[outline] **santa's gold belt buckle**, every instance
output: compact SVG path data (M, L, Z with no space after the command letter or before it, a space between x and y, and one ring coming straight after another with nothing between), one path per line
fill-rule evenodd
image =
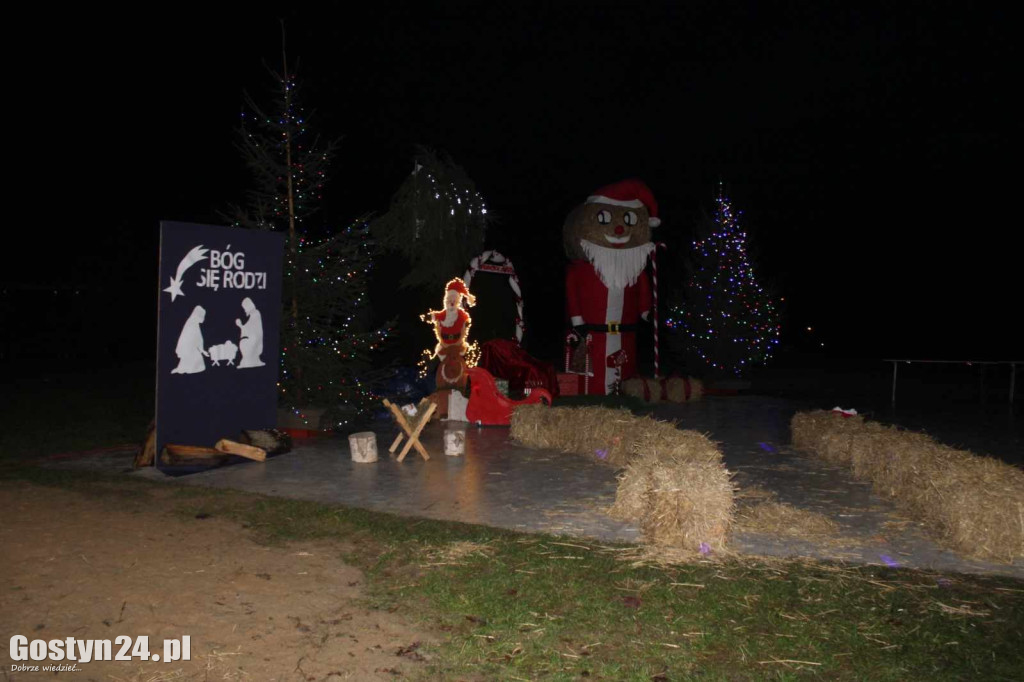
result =
M615 321L613 322L607 322L607 333L612 334L620 334L620 321Z

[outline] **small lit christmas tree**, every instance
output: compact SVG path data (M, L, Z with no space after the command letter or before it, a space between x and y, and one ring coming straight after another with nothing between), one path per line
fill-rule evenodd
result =
M401 254L411 266L399 284L403 287L425 286L432 288L442 287L452 277L463 273L471 259L481 252L490 216L485 202L469 176L448 155L440 155L420 146L415 159L413 171L394 194L388 211L373 222L373 230L384 246Z
M720 186L715 214L701 230L705 234L693 243L691 274L685 288L683 305L673 305L665 325L681 334L690 351L702 360L712 373L739 376L753 366L765 363L771 356L778 343L780 327L777 308L771 297L758 282L747 254L747 235L740 227L737 214Z
M302 417L308 407L326 408L325 419L311 427L344 427L359 417L374 399L364 381L371 366L370 355L386 337L385 329L371 329L367 290L375 248L365 218L341 230L332 230L326 223L310 220L320 211L328 171L337 143L333 141L323 142L311 131L300 104L295 75L289 71L285 54L280 73L272 71L274 98L266 110L247 96L237 145L254 177L254 186L246 195L247 207L235 209L235 225L286 232L280 379L280 403Z

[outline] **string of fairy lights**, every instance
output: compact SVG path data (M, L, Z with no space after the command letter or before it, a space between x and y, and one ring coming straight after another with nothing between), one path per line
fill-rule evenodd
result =
M487 213L486 202L481 194L449 182L443 187L431 171L425 171L421 174L426 177L429 187L428 191L442 211L447 208L449 218L455 218L457 209L464 214L462 221L440 220L441 225L450 225L453 232L459 232L458 223L461 223L463 236L469 232L470 221L483 220ZM436 358L442 343L440 328L434 324L434 333L437 343L436 347L424 349L418 362L419 375L422 379L428 374L430 362ZM466 342L464 359L468 368L475 367L479 359L480 349L476 342ZM464 336L467 340L472 323L467 308L474 304L463 298L459 308L466 313ZM439 311L431 310L420 316L420 320L433 324L434 315L444 313L444 307ZM422 225L422 219L417 219L415 239L420 238L419 229ZM461 277L447 282L445 290L456 280L462 283ZM418 167L413 175L419 175L422 169Z
M287 386L300 381L309 403L309 396L321 395L332 396L344 403L367 406L377 401L378 396L366 385L358 372L340 371L344 368L361 364L366 365L369 354L380 349L390 334L387 328L365 330L358 314L368 303L368 291L365 285L372 273L373 261L368 246L368 225L362 223L347 228L336 235L318 242L305 240L302 280L306 285L305 301L317 300L319 304L313 314L301 314L294 329L294 348L282 348L281 377L282 394L287 394ZM289 355L296 348L305 355L302 376L296 376ZM348 418L342 418L334 425L339 429L349 425ZM311 373L307 369L310 364L319 365L319 369ZM302 409L293 406L293 413L302 416Z
M432 287L463 271L470 259L481 251L490 216L489 207L469 176L449 155L418 146L412 170L393 195L388 210L373 221L374 236L382 245L409 262L409 267L398 283L402 287Z
M471 191L467 188L456 186L452 181L444 185L438 181L433 172L425 171L425 176L429 185L428 194L432 194L434 201L439 202L439 206L442 212L447 208L448 218L455 218L458 211L465 211L465 218L461 221L463 234L468 233L470 222L482 220L487 215L488 211L484 197L477 191ZM446 220L441 223L451 225L454 231L459 231L455 221ZM419 167L413 175L419 175Z
M431 361L438 357L445 345L442 335L442 327L436 320L439 316L443 316L446 311L446 301L443 301L442 309L438 310L429 310L420 316L420 320L432 325L436 342L435 346L426 348L421 352L421 356L417 364L420 378L426 377L429 371ZM463 359L467 368L477 367L481 354L480 344L468 340L472 325L472 318L468 311L469 307L475 306L476 298L471 296L460 296L459 300L458 309L465 314L465 321L460 333L463 355ZM447 297L449 288L457 282L465 289L465 282L460 278L454 278L445 285L445 296Z
M306 142L310 134L305 114L297 99L298 87L294 75L276 75L280 92L278 103L280 112L270 116L249 100L249 111L243 108L241 125L246 145L250 150L250 163L262 188L253 193L258 209L260 228L277 229L288 226L289 215L293 215L298 239L298 252L306 247L305 219L317 210L317 203L322 201L330 158L330 148L316 149L316 137L311 144ZM289 275L297 266L291 250L286 249L285 274ZM289 178L291 182L291 208L289 204ZM260 163L252 163L254 155Z
M250 111L242 111L243 150L256 177L258 189L250 193L250 202L255 205L255 227L289 232L289 218L294 220L296 240L285 249L284 275L286 288L279 389L290 410L313 429L319 427L301 404L370 406L377 398L363 380L362 371L370 367L369 354L380 348L389 335L390 329L365 329L368 285L373 265L368 223L362 219L342 230L319 238L310 236L306 219L317 211L322 198L334 145L321 146L308 127L308 122L298 102L295 76L277 74L278 93L274 115L266 114L250 100ZM334 425L337 429L350 425L350 417L343 414Z
M368 224L363 220L337 233L318 239L310 237L306 220L321 202L334 146L320 147L298 102L298 88L294 76L278 74L278 94L273 115L267 115L250 100L250 110L242 112L243 144L260 189L250 194L257 207L257 227L288 231L290 218L294 220L295 241L287 247L284 267L286 298L297 302L291 310L286 303L279 386L285 404L337 403L370 406L377 398L363 381L370 353L380 348L389 336L389 329L366 330L367 286L373 263ZM450 162L441 163L431 154L414 171L409 196L423 199L411 202L412 215L398 216L398 247L423 252L428 244L466 243L481 239L488 212L483 196L477 192L462 170ZM468 344L466 359L472 367L479 352L475 344ZM308 415L295 405L291 410L305 422ZM334 424L339 427L349 425L345 419Z
M720 186L713 219L716 228L707 236L693 242L693 257L696 267L687 284L685 306L672 306L665 326L682 331L693 351L711 368L740 375L751 366L764 363L769 359L779 342L780 327L778 310L771 297L758 282L747 254L747 234L739 225L739 212L735 212Z

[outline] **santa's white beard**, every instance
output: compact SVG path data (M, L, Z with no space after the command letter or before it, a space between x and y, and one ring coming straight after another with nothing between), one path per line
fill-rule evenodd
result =
M581 240L580 244L588 260L594 267L606 287L620 289L634 284L646 265L648 258L655 248L655 244L651 242L635 247L627 249L619 249L604 247L586 240Z
M445 306L445 317L442 324L445 326L452 326L455 322L457 318L458 306Z

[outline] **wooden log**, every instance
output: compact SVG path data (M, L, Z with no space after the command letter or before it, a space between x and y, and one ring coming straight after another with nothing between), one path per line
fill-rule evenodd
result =
M464 454L465 446L465 431L461 429L447 429L444 433L444 451L446 456L460 456Z
M215 446L215 450L223 453L237 455L249 459L262 462L266 460L266 450L252 445L248 445L225 439L220 439Z
M133 468L137 469L142 467L153 466L156 453L155 448L156 444L155 419L149 425L146 437L135 457L133 461Z
M167 444L161 454L161 463L168 466L186 466L193 467L202 466L215 467L223 465L231 458L230 454L220 452L212 448L171 444Z
M376 462L378 458L376 435L374 432L359 432L348 435L352 461L360 463L369 463Z

